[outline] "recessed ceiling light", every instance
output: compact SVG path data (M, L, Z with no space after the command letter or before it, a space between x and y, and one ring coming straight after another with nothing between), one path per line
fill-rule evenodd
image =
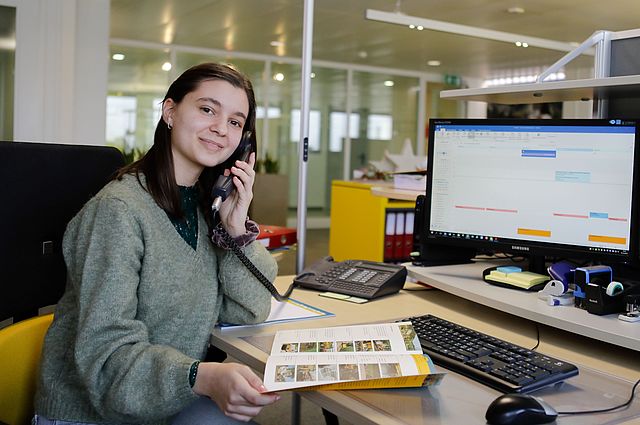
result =
M430 66L439 66L441 65L441 61L437 60L429 60L428 62L427 60L427 65Z
M166 72L170 71L172 67L172 64L169 62L164 62L162 65L162 70Z
M517 14L521 14L525 13L525 9L524 8L515 6L516 7L509 7L507 10L508 13Z
M125 59L125 55L121 53L116 53L112 55L112 59L117 61L121 61Z
M392 87L394 86L394 82L391 80L387 80L383 83L384 85L384 86L388 87Z
M274 80L280 82L284 80L285 78L284 74L279 72L275 74L274 73L273 78Z

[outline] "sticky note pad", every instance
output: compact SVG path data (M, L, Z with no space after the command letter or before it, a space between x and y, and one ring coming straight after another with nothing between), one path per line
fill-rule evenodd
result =
M507 274L512 273L520 272L523 270L519 267L515 266L501 266L496 268L496 270L501 273Z

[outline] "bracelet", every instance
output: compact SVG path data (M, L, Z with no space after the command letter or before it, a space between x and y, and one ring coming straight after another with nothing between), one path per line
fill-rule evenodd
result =
M189 384L192 388L195 384L198 368L200 361L196 361L190 366L189 375Z

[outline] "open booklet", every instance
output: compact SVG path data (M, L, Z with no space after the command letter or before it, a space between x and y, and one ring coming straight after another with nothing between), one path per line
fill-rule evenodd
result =
M267 392L289 390L336 390L403 387L418 387L438 383L445 374L436 372L429 356L423 355L418 338L410 322L390 323L311 329L278 331L275 336L270 355L267 361L263 380Z

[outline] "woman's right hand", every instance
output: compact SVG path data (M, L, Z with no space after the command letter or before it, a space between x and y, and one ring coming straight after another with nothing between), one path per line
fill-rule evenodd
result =
M214 401L225 415L237 420L248 422L260 412L262 408L279 400L280 396L274 393L268 394L262 394L265 388L261 380L249 367L236 363L222 363L204 362L199 364L197 376L193 389L197 394L207 396Z

